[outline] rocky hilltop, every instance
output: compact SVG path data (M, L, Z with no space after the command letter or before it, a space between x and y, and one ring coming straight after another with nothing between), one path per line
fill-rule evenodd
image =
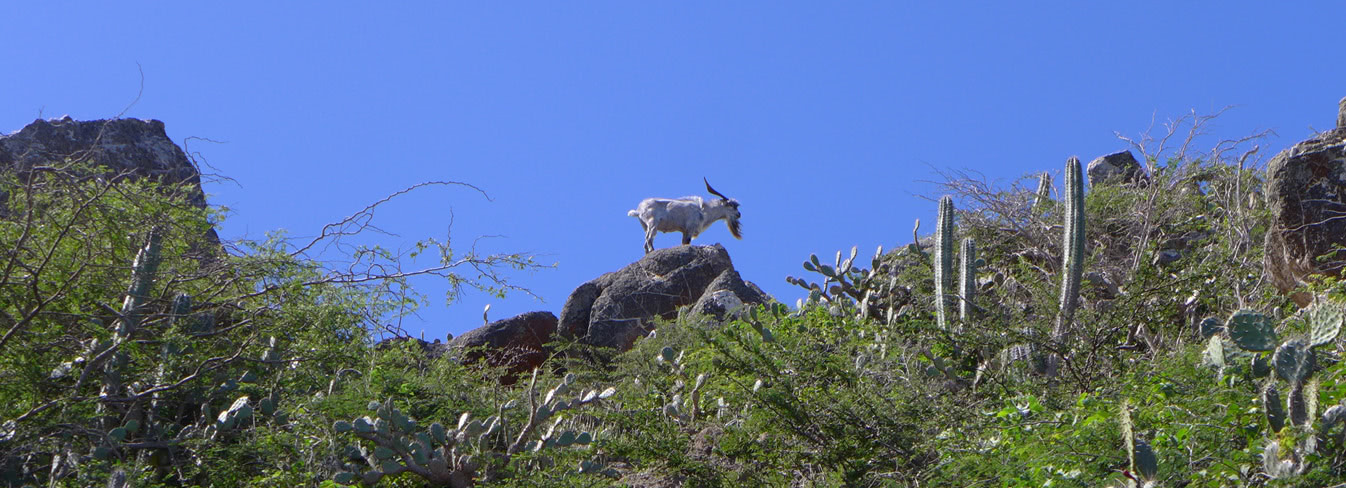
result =
M166 183L188 183L188 201L199 208L204 208L207 203L201 188L200 172L183 150L167 136L164 123L157 120L123 119L78 121L66 116L58 119L36 120L15 133L0 136L0 170L12 169L24 172L40 167L60 164L64 161L81 160L108 168L107 176L125 178L147 178Z

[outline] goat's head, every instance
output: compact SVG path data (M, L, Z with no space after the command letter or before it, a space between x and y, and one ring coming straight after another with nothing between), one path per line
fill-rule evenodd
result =
M708 192L720 198L712 203L713 206L726 208L725 221L732 235L737 239L742 239L741 230L739 204L735 199L728 198L711 187L707 179L703 177Z

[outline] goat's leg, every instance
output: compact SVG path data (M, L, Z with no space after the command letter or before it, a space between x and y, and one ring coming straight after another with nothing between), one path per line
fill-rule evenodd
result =
M690 234L686 232L682 232L682 245L687 246L685 245L690 245L692 238Z
M648 254L653 251L654 247L654 238L658 230L651 226L646 227L646 235L644 247L645 253ZM642 224L644 227L644 223L642 220Z

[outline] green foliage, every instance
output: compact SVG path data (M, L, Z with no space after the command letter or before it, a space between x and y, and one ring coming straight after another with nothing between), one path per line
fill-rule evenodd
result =
M1261 173L1221 159L1219 150L1208 160L1148 155L1149 180L1097 186L1085 194L1078 160L1067 165L1061 201L1050 201L1050 174L1032 175L1024 187L1000 188L960 178L945 184L932 261L916 242L857 265L858 247L827 263L812 254L802 265L816 280L787 277L810 294L795 307L766 304L727 324L689 315L661 324L629 352L592 354L579 344L557 341L547 364L517 384L501 384L505 372L431 354L412 340L372 347L372 325L420 301L405 292L406 276L338 274L278 236L215 253L205 234L218 214L189 206L152 183L41 176L31 181L6 174L0 235L15 265L0 284L0 374L16 379L0 385L0 478L8 485L98 486L120 471L136 486L199 485L232 486L591 486L624 485L756 486L1329 486L1346 476L1346 384L1339 354L1346 286L1336 279L1316 280L1307 291L1322 298L1302 311L1267 289L1260 278L1267 208L1260 197ZM368 248L352 258L356 269L394 263L399 255ZM956 290L953 285L953 220L963 242ZM416 250L462 260L445 245L424 241ZM963 305L955 325L945 315L956 292ZM512 267L529 262L516 256L477 264ZM440 268L452 285L473 286L474 281ZM482 278L487 292L509 289ZM1047 357L1060 358L1054 372L1042 365Z
M0 171L0 249L0 375L8 378L0 386L0 478L5 485L103 485L111 472L124 472L137 485L292 486L310 484L330 468L322 459L335 455L312 443L344 408L335 377L372 376L368 332L374 324L416 309L403 286L410 273L380 274L397 257L373 248L358 251L354 267L328 268L277 234L259 242L219 243L212 233L222 211L193 206L187 197L196 187L163 185L120 175L77 161L65 161L35 172ZM463 265L492 265L503 261L460 256ZM437 267L428 272L450 276L449 267Z

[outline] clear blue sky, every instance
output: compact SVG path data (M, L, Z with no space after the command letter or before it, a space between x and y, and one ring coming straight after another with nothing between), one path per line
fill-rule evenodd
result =
M482 306L492 302L492 320L534 310L558 312L574 286L641 258L641 230L626 212L645 197L702 194L701 176L742 203L745 239L737 241L719 224L694 242L724 243L742 274L788 304L801 294L785 281L811 252L826 256L858 244L864 253L909 242L913 218L931 221L934 168L977 170L1006 184L1027 173L1059 169L1071 154L1088 159L1127 147L1113 133L1138 134L1152 122L1236 105L1212 127L1217 137L1238 137L1266 128L1279 134L1262 143L1265 157L1335 122L1336 103L1346 92L1346 66L1340 54L1346 2L1033 2L872 2L527 2L427 2L405 7L368 2L323 2L315 7L294 2L59 2L8 4L0 37L6 73L0 80L0 132L13 132L40 116L91 119L115 116L135 98L144 71L144 94L125 116L163 120L172 139L207 138L221 143L191 142L188 148L238 184L210 184L211 202L233 210L221 233L225 238L260 238L271 229L305 237L395 190L426 180L464 180L485 189L495 201L458 189L431 189L397 200L379 213L377 224L401 237L380 239L387 247L405 247L419 237L444 236L453 209L455 243L490 234L483 250L534 252L557 268L512 277L544 298L471 296L446 309L437 283L418 282L432 303L404 328L435 338L480 326ZM677 245L677 235L660 234L658 247Z

